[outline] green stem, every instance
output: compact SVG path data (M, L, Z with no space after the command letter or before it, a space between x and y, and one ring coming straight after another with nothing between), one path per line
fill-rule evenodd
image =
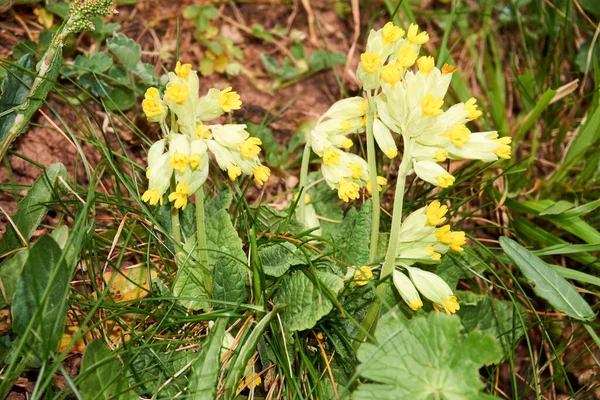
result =
M386 255L379 279L381 281L385 280L393 271L398 247L398 241L401 227L404 196L406 178L412 164L412 158L411 156L413 143L413 139L405 140L404 157L399 168L392 215L392 223L390 236ZM376 329L381 307L381 300L389 284L386 282L381 282L376 289L374 300L362 325L366 331L373 333ZM359 336L359 340L353 346L357 349L362 343L364 336Z
M369 91L368 95L368 99L366 121L367 153L367 159L369 170L369 178L372 190L372 218L370 244L369 261L370 265L375 262L378 244L380 217L380 196L377 183L377 169L375 147L373 132L373 128L375 108L375 104L372 99Z
M205 225L204 200L204 192L201 186L196 193L196 201L195 205L196 209L196 227L197 251L199 252L202 269L203 282L205 287L206 292L209 298L212 296L212 283L211 276L209 272L209 262L208 258Z
M264 282L264 276L261 262L258 256L258 252L256 239L256 235L254 227L251 227L248 232L251 252L251 263L253 279L253 288L255 301L254 303L262 306L264 311L258 314L262 316L268 308L267 299L263 289L265 287Z
M179 210L173 206L171 208L171 216L172 234L175 245L175 251L176 255L178 254L181 246L181 230L179 216ZM176 183L173 177L171 180L171 192L176 192Z
M304 224L305 218L305 210L306 206L305 197L307 183L307 179L309 164L311 153L310 137L307 137L306 144L304 148L301 167L300 176L299 188L302 195L299 195L297 206L298 207L297 220Z

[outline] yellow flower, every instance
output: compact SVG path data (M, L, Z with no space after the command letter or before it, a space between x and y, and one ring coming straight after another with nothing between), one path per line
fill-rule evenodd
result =
M446 160L448 155L448 153L446 150L442 149L439 149L435 151L434 155L434 159L438 162L442 162Z
M414 311L418 311L417 310L423 307L423 303L421 299L419 298L413 300L409 303L409 307Z
M494 152L499 158L506 159L510 159L511 157L511 148L510 144L513 138L509 137L501 137L503 138L495 139L500 145L496 150L495 148Z
M446 205L440 205L439 201L435 200L428 205L425 211L427 222L430 226L436 226L443 223L446 220L445 215L448 209Z
M363 168L361 164L357 163L351 162L348 166L350 170L352 175L351 175L353 179L358 179L362 176L363 172Z
M439 241L440 242L444 244L448 244L452 243L453 239L453 236L451 231L450 230L450 225L444 225L436 231L436 237Z
M182 182L176 185L176 191L169 194L168 198L170 202L174 202L174 206L176 209L180 209L184 210L187 205L189 192L189 186L186 182Z
M406 32L399 27L395 26L393 22L388 22L382 29L383 44L392 43L396 42L404 36L405 33Z
M435 98L430 94L424 96L421 103L422 109L422 116L436 116L442 113L443 100L441 97Z
M450 245L450 249L457 252L461 252L465 250L461 247L466 244L465 232L461 231L457 231L452 233L452 239Z
M431 56L421 56L417 61L417 63L420 73L426 76L433 70L435 66L435 62L433 57Z
M270 175L270 169L267 167L262 165L255 168L254 167L253 174L254 178L259 185L263 185L268 179Z
M398 154L398 153L397 149L393 148L388 148L385 153L388 158L391 159L395 158Z
M189 160L189 165L192 170L196 170L200 165L201 160L201 156L198 154L193 154L189 157L188 162Z
M387 184L387 180L386 178L381 176L377 176L377 181L378 191L381 192L383 187L383 186ZM368 193L371 195L372 195L372 186L370 180L367 180L365 185Z
M437 304L438 303L433 303L433 306L436 311L444 311L448 314L452 314L459 310L460 308L456 296L451 296L445 299L442 299L443 303L443 307Z
M354 281L357 286L364 286L368 284L368 280L372 278L373 276L372 270L371 267L367 266L362 266L361 268L357 269L356 270L354 274Z
M349 181L341 180L339 183L338 193L338 197L347 203L351 199L359 199L359 187L356 183Z
M244 141L237 143L238 146L243 157L250 158L254 158L259 154L261 150L260 146L263 142L258 138L250 137Z
M160 94L157 88L153 87L151 87L146 90L145 95L144 94L145 99L149 99L160 100Z
M469 119L474 120L478 118L482 115L482 111L479 110L477 104L476 106L476 101L478 101L474 98L470 98L464 105L464 110L469 112L468 117Z
M311 200L310 194L306 193L304 195L304 200L305 204L309 204ZM297 200L299 196L299 192L296 192L293 199L295 200L293 201L297 201Z
M376 72L379 67L381 63L381 58L380 54L376 53L367 52L361 54L360 60L361 58L361 64L364 71L368 73L372 73Z
M421 45L425 43L429 40L429 36L427 32L422 32L417 34L418 30L418 25L414 24L411 24L408 31L407 36L408 41L413 44Z
M396 63L405 68L411 67L415 62L418 56L411 46L404 46L398 53Z
M229 168L228 169L228 174L229 178L231 181L235 181L241 174L241 170L238 166L231 164Z
M197 126L195 131L196 139L209 139L211 135L211 133L207 126L203 124L201 124Z
M459 148L463 148L465 144L469 141L471 131L464 125L457 125L442 135L449 137L455 146Z
M142 101L142 107L143 111L147 118L152 118L160 115L163 113L163 109L158 101L154 99L149 99L147 98Z
M341 143L341 147L345 149L349 149L353 146L353 142L351 139L347 138L344 138Z
M183 104L189 96L190 93L189 88L186 83L173 82L170 83L165 91L165 95L166 95L168 99L177 104Z
M338 164L339 164L340 157L340 153L336 150L331 148L325 148L323 151L323 162L328 166L332 167Z
M163 198L159 191L156 189L148 189L150 190L146 190L142 196L142 201L146 202L153 206L159 203L162 205L163 203Z
M176 75L181 78L187 80L188 78L189 73L193 65L189 64L183 64L182 65L180 61L177 61L176 65L175 70Z
M350 121L346 120L342 120L340 124L341 125L341 129L345 131L351 129L352 125Z
M174 169L180 171L181 173L185 172L187 165L189 162L189 158L185 155L178 152L176 152L170 159L170 163Z
M239 110L241 107L242 101L241 103L240 96L234 91L232 91L232 87L229 87L219 92L218 99L221 107L224 112L230 112L233 110Z
M428 246L426 249L426 250L429 255L433 260L438 261L441 259L441 254L437 252L435 252L433 247L432 246Z
M402 71L397 64L388 64L381 69L381 79L390 84L393 88L397 82L401 79L402 75Z
M442 73L442 75L444 75L455 72L456 70L457 69L453 66L448 64L444 64L441 71Z
M150 179L151 171L149 168L146 170L146 178L149 179Z
M447 173L443 173L435 178L439 186L443 188L446 188L450 186L454 183L455 179L451 174Z
M253 388L257 386L261 386L262 380L260 376L256 376L256 378L251 377L247 377L241 380L239 385L238 386L238 391L241 391L244 387Z

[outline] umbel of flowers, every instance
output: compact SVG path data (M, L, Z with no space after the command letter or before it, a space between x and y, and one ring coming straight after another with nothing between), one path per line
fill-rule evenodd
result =
M217 164L234 182L241 174L252 175L257 183L262 184L268 179L270 172L269 168L262 165L259 159L261 140L250 136L244 124L206 125L207 122L241 107L240 96L230 87L224 90L210 89L205 96L199 97L199 83L197 72L192 70L191 64L182 64L178 61L175 71L168 74L169 81L163 94L156 88L149 88L142 103L143 110L149 121L159 123L164 137L154 143L149 150L146 175L149 181L148 186L141 199L151 205L163 204L163 195L169 190L168 199L176 209L184 209L188 203L188 197L198 191L206 180L209 172L209 153L213 154Z
M414 267L414 263L436 263L449 251L461 251L466 241L464 232L452 232L449 225L438 226L445 221L446 207L436 201L413 213L402 224L402 212L406 177L414 173L419 178L435 186L446 188L454 184L455 178L446 168L447 160L473 160L492 161L511 158L511 137L500 137L496 131L473 132L468 124L482 115L474 98L448 107L444 102L455 68L447 64L438 68L432 56L419 56L422 45L429 41L429 35L413 23L406 31L390 22L381 29L371 31L357 70L357 77L363 88L363 96L344 99L333 104L319 120L306 143L322 160L321 170L328 185L337 190L339 198L346 201L359 198L360 189L364 187L373 199L373 207L370 262L375 263L379 226L379 192L372 190L371 182L376 182L379 188L387 183L383 177L377 176L375 144L388 159L401 158L396 185L391 232L386 256L381 269L380 280L391 276L398 291L412 310L423 306L418 292L431 301L436 309L452 313L459 309L458 302L447 284L434 274ZM369 330L377 320L380 306L379 301L387 285L382 283L378 287L375 300L367 315L364 325ZM354 145L353 135L366 133L367 161L349 151ZM299 219L305 222L302 200L299 204ZM402 154L398 153L400 137L403 143ZM300 186L304 189L306 182L301 179Z

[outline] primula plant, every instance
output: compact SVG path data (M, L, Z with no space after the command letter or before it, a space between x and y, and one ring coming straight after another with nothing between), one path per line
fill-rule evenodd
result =
M464 231L451 231L451 226L445 223L448 208L437 200L411 214L402 222L406 178L413 173L425 182L441 188L449 188L456 180L441 163L447 160L473 160L492 161L511 158L510 137L499 138L498 132L472 132L466 125L482 115L473 98L445 109L444 102L455 68L447 64L438 69L432 56L419 56L421 46L429 40L428 32L420 32L416 24L410 25L407 32L390 22L382 28L369 34L365 52L361 54L357 74L365 97L353 97L336 102L321 118L307 140L300 186L305 189L310 148L322 159L322 174L328 185L337 191L339 198L345 202L358 199L363 187L373 200L370 264L380 262L376 257L379 236L380 204L379 192L389 181L378 173L375 143L388 160L401 159L396 176L391 228L386 254L381 267L380 280L392 274L395 287L411 309L416 310L423 306L419 293L433 303L433 308L454 314L460 307L457 298L447 284L435 274L415 267L416 263L437 263L447 251L462 252L466 241ZM366 132L367 160L348 151L354 144L353 136ZM365 328L373 329L380 311L377 298L366 317ZM301 200L298 213L299 220L306 222L306 207ZM379 285L377 296L381 298L387 285ZM398 149L400 138L403 144L401 154Z

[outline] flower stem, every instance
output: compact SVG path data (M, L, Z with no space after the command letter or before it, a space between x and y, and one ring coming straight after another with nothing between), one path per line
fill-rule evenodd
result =
M297 220L303 224L305 220L305 209L306 205L305 198L307 183L307 179L309 164L311 153L310 137L307 137L306 144L303 153L301 166L299 187L302 195L299 195L297 206L298 207Z
M380 196L377 183L377 171L375 145L373 131L374 116L375 110L375 105L369 93L367 93L368 99L366 121L367 153L367 159L369 170L369 178L371 186L372 198L372 218L370 244L369 261L370 265L375 262L378 244L380 217Z
M171 216L172 234L175 245L175 253L177 254L181 245L181 230L179 216L179 210L172 205L171 208ZM173 177L171 180L171 192L176 192L176 183Z
M382 268L379 280L383 281L393 272L395 259L397 255L398 243L402 219L405 186L406 178L412 164L412 153L413 139L405 140L404 156L399 168L393 208L391 231L385 259ZM389 284L386 282L381 282L378 286L375 293L375 297L362 325L366 331L373 333L376 329L381 307L381 300ZM356 350L362 343L365 337L359 335L359 339L354 346Z
M209 273L209 263L207 249L205 225L204 202L204 192L201 186L196 193L196 201L195 205L196 209L196 229L197 249L200 259L202 270L203 281L208 298L212 297L212 283L211 276Z

